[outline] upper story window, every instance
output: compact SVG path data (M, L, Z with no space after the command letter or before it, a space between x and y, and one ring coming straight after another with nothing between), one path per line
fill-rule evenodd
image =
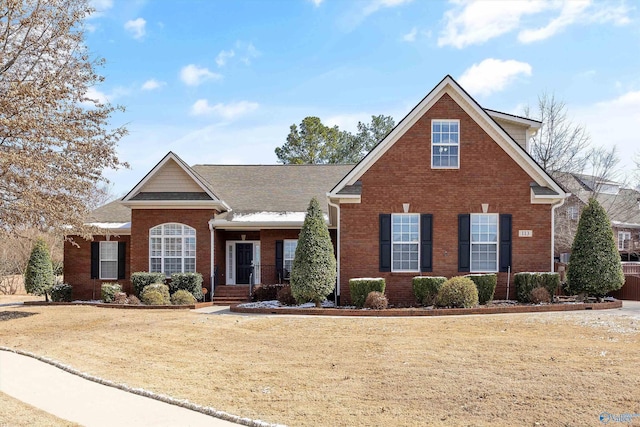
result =
M471 272L498 272L498 214L471 214Z
M459 120L432 120L431 144L432 158L432 168L459 169Z
M618 234L618 250L622 251L630 249L631 233L629 232L623 231L619 231Z
M149 234L150 272L161 272L168 276L174 273L195 272L196 250L196 233L195 229L186 225L175 223L167 223L151 228Z
M579 208L576 206L569 206L567 209L567 215L570 220L578 220L579 218Z
M414 272L419 271L419 247L420 237L419 222L420 218L419 214L392 214L392 244L391 259L392 271L397 272L405 271Z

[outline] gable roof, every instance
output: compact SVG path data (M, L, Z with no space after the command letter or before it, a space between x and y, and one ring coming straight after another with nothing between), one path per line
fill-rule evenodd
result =
M138 206L152 205L157 206L158 204L173 205L184 204L185 201L189 201L192 207L201 207L205 208L212 207L224 211L230 210L229 206L214 193L210 184L174 153L170 151L165 157L159 161L149 173L126 195L122 198L121 202L126 206ZM157 192L152 192L146 193L142 191L152 180L171 164L175 164L182 171L192 180L187 191ZM195 189L201 189L201 192L195 192L191 190ZM165 197L159 197L162 193Z
M538 187L545 188L549 191L539 192L531 192L532 203L534 199L539 203L550 203L563 199L567 196L561 186L539 165L535 161L496 121L492 115L498 116L525 124L530 124L535 130L537 121L485 110L448 74L441 82L437 85L398 123L395 128L364 157L328 194L329 198L341 199L345 188L355 184L370 167L408 131L443 95L447 94L489 134L509 156L513 158L529 175Z

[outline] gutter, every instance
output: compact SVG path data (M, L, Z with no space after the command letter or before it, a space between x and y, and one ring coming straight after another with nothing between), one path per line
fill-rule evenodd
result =
M559 203L552 205L551 214L552 212L551 221L551 267L550 271L555 273L555 217L556 209L560 207L564 204L566 199L562 198ZM567 195L565 193L565 198Z
M337 277L336 290L336 297L334 302L336 306L340 306L340 256L341 244L340 213L340 205L332 203L328 193L327 198L328 205L336 208L337 223L336 244Z
M215 229L213 225L213 220L210 220L208 225L210 230L210 285L211 289L210 296L212 302L215 293L214 278L215 268L214 261L215 260L214 253L215 249L214 240L214 231ZM214 217L215 219L215 212Z

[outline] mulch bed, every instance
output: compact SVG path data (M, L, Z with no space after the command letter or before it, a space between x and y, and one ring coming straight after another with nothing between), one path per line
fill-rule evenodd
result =
M482 314L521 313L579 311L584 310L598 310L622 308L622 301L618 300L609 302L591 303L565 303L538 305L481 306L470 308L448 308L439 309L417 308L393 308L382 310L360 309L326 308L291 308L287 307L269 308L255 308L236 306L231 306L229 311L239 313L305 315L346 316L369 316L382 317L405 316L436 316Z

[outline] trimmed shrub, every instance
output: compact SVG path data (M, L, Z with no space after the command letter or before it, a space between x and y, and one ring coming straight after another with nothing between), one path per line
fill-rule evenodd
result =
M363 307L370 309L382 310L388 308L388 301L385 295L381 292L373 291L368 294Z
M625 281L620 258L609 219L606 212L598 202L592 198L587 206L582 212L572 247L571 256L567 272L567 280L570 291L574 294L584 294L601 297L612 291L620 289Z
M532 302L530 298L532 290L538 287L542 287L546 289L552 301L555 292L560 284L560 278L558 273L544 272L525 272L515 274L514 278L514 282L516 289L516 297L519 302L525 303Z
M72 286L68 284L64 283L56 284L51 288L51 300L54 302L70 302L72 299Z
M386 283L384 278L355 278L349 280L349 285L352 304L360 308L364 306L366 299L370 292L376 291L384 294Z
M544 303L551 303L551 297L547 289L543 287L535 287L531 292L529 298L531 302L535 304Z
M442 285L447 279L446 277L438 276L420 276L412 278L412 282L413 292L417 302L425 306L433 305L437 296L439 290Z
M169 289L167 285L161 284L152 284L145 286L141 294L141 299L144 305L170 305L171 303L169 293Z
M261 284L254 287L253 292L251 297L253 302L268 301L276 300L277 298L278 291L287 285L280 284L276 284L268 285Z
M166 276L162 273L139 272L135 272L131 274L131 280L133 288L134 294L138 297L140 297L142 292L145 287L151 284L160 283L164 283Z
M196 300L192 293L184 289L180 289L171 295L171 304L176 305L190 305L195 304Z
M282 305L291 306L298 304L296 300L293 296L290 286L286 286L281 287L277 292L277 299Z
M441 285L436 301L436 305L440 307L464 308L475 307L478 303L478 293L475 283L467 277L458 276L451 278Z
M475 284L478 292L478 296L479 304L483 305L493 300L494 295L497 282L497 274L472 274L464 276L470 278Z
M290 279L290 283L292 294L298 303L313 301L317 307L321 307L321 302L332 292L336 285L337 267L333 246L325 219L318 200L314 197L310 202L299 237L294 257Z
M201 301L205 298L202 292L203 276L199 273L176 273L171 275L171 280L169 284L169 291L172 295L179 290L185 290L193 295L196 300Z
M44 295L47 302L48 300L48 294L55 282L50 254L47 246L44 240L38 239L34 244L29 258L24 276L24 282L26 293L37 295Z
M127 297L128 304L133 305L140 305L142 304L140 300L134 295L132 294Z
M103 283L101 286L101 298L104 303L112 303L116 294L122 293L122 288L120 284L116 283ZM126 298L126 293L125 296Z

